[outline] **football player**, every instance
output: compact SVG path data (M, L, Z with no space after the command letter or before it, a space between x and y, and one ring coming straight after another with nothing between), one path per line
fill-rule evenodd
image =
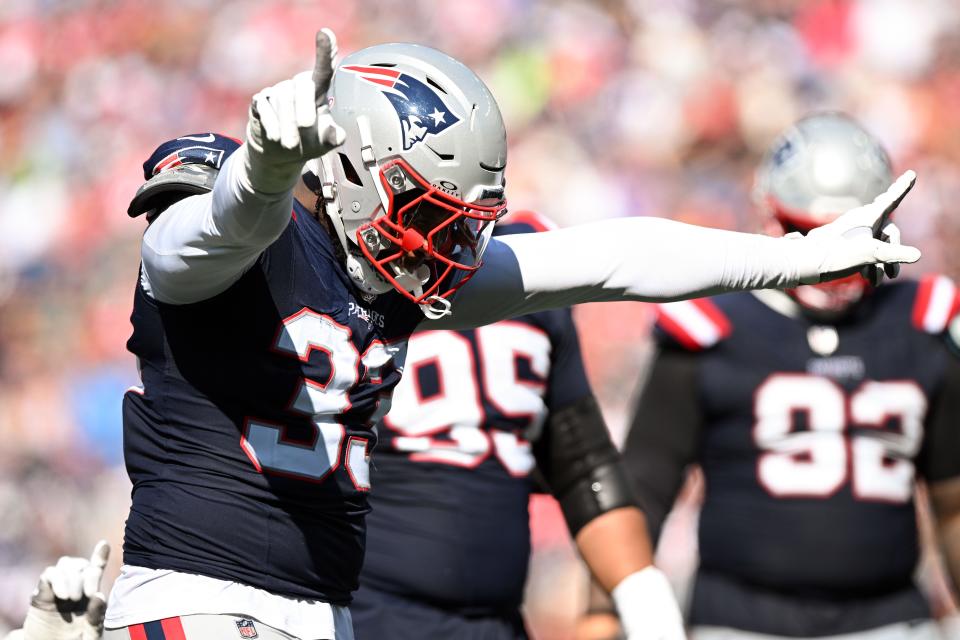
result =
M661 305L656 328L660 346L639 399L624 453L653 532L659 529L677 494L687 465L698 463L707 485L699 525L700 562L688 617L694 639L831 637L849 639L938 638L926 601L912 578L919 556L914 498L917 475L927 482L952 577L960 580L960 383L958 293L951 280L938 275L874 288L858 274L829 283ZM775 142L757 171L757 199L781 233L803 233L880 194L890 180L890 162L878 141L851 119L834 112L803 118Z
M537 484L531 474L537 473L558 500L584 559L606 589L611 590L625 619L643 621L634 637L684 638L682 617L667 585L650 591L661 599L625 600L631 589L613 589L634 573L643 581L665 581L651 565L651 550L643 519L586 378L571 311L564 309L533 314L468 331L421 331L410 337L404 375L394 394L392 409L381 424L370 477L376 488L369 496L371 511L367 518L367 550L358 590L350 607L357 639L388 638L526 638L520 611L530 552L528 501ZM530 212L520 212L497 224L494 235L545 231L553 226L546 218Z
M375 45L346 57L333 75L334 42L328 30L318 33L316 67L254 95L244 144L224 160L207 193L217 154L184 162L179 151L155 164L130 213L148 215L128 346L138 358L143 384L124 396L125 461L134 487L125 534L124 567L112 591L105 624L106 639L178 637L349 638L353 633L347 606L356 587L364 549L370 452L377 439L373 426L386 412L402 371L406 339L420 325L459 329L580 302L607 300L668 300L748 288L793 286L919 259L919 250L900 245L887 218L916 179L908 172L872 204L852 211L802 237L782 239L713 230L650 218L618 219L540 234L520 234L490 241L493 224L505 211L506 132L496 103L486 86L463 64L431 48L406 44ZM664 585L639 578L622 585L639 602ZM218 140L213 134L188 136L179 142L195 147Z

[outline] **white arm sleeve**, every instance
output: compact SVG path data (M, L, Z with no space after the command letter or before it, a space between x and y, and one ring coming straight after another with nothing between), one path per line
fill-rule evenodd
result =
M803 241L697 227L664 219L639 217L608 220L549 232L506 236L490 241L482 267L454 298L451 316L421 323L421 329L466 328L542 310L587 302L620 300L665 301L705 296L730 291L764 288L784 288L797 285L802 277L817 273L818 257Z
M254 192L247 178L246 143L223 164L212 192L188 197L170 206L146 229L141 246L142 268L141 281L146 292L160 302L175 304L186 304L209 298L227 289L256 261L262 251L279 237L291 219L292 191L268 195Z

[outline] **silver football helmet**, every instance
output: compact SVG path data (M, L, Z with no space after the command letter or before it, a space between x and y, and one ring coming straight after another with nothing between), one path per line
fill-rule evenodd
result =
M762 159L755 176L754 198L761 209L778 223L785 233L798 231L804 233L834 219L845 211L869 203L892 183L892 170L889 158L879 141L851 118L841 113L828 112L809 116L800 120L778 137ZM868 291L868 282L858 274L824 284L803 286L788 292L807 310L826 319L843 314Z
M421 306L428 318L449 314L449 296L477 270L495 221L505 213L504 174L506 163L506 134L500 111L490 91L469 68L444 53L421 45L395 43L372 46L345 57L336 70L327 96L334 120L347 131L345 145L306 166L307 172L318 176L320 197L347 256L347 270L356 285L369 294L381 294L394 288Z

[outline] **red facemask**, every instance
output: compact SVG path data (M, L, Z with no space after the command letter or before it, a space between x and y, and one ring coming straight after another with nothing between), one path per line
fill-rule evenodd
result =
M474 203L468 203L430 184L418 174L403 159L396 159L382 165L380 179L388 199L387 214L358 228L356 241L364 256L389 283L416 304L427 303L434 298L447 298L469 280L482 263L481 257L492 231L492 224L506 212L506 202L501 195ZM408 273L423 273L423 267L429 268L429 275L422 284L422 292L418 295L410 292L405 283L400 282L394 266L400 267ZM381 242L389 245L374 252L363 238L370 229L376 230ZM414 187L396 195L388 180L388 174L393 179L405 180L405 184L413 183Z
M844 314L867 295L872 289L871 285L859 274L854 274L841 279L818 284L801 286L787 291L800 305L816 314L828 317L836 317Z

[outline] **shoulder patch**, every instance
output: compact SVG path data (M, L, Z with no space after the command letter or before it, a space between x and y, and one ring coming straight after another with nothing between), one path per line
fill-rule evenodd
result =
M928 274L922 278L919 284L911 315L912 324L919 330L931 334L939 334L943 332L960 310L960 292L953 281L944 275L934 274Z
M713 346L730 335L732 328L728 319L715 303L707 298L661 304L656 306L657 326L682 346L693 351L703 350Z

